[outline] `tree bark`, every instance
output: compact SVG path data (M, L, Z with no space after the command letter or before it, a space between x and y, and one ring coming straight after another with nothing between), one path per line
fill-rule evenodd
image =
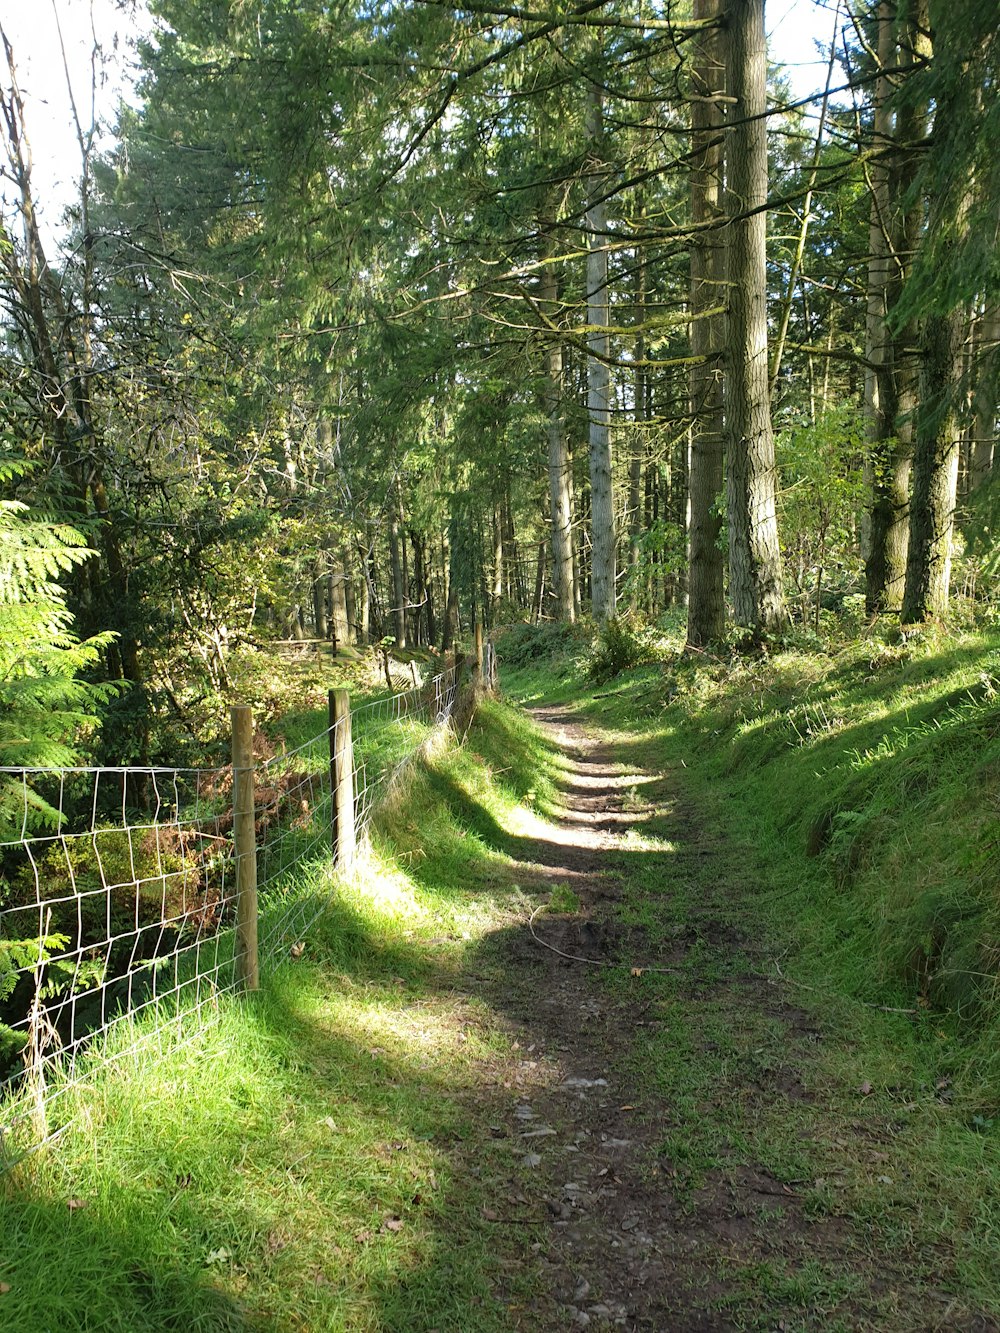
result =
M459 571L458 567L459 555L457 546L455 521L453 517L449 523L450 531L449 571L447 596L443 624L441 651L446 652L451 648L457 636L459 625Z
M978 337L978 359L974 400L973 435L969 475L969 487L972 492L983 484L993 469L996 438L997 411L1000 400L1000 304L995 301L988 303L979 324Z
M960 434L956 406L964 338L964 319L961 309L946 315L934 314L926 318L922 342L921 400L917 414L908 554L901 618L904 624L919 623L947 611L958 470Z
M332 549L329 555L330 567L329 593L330 597L329 616L329 630L332 638L339 646L350 641L350 626L347 602L347 588L348 578L342 548Z
M587 266L587 308L589 459L591 489L591 597L594 619L605 623L615 615L616 593L615 526L612 490L612 458L610 436L610 349L608 296L607 207L601 196L607 188L602 164L603 130L602 95L597 86L590 86L587 113L587 135L591 159L588 206L586 216L588 249Z
M406 630L406 595L403 566L400 516L401 506L397 480L393 485L389 498L390 510L389 537L392 592L392 620L396 645L399 649L405 649L407 641Z
M911 205L907 211L917 167L917 144L926 134L927 109L912 99L901 103L893 124L890 80L880 75L876 88L873 131L876 147L888 155L882 160L874 159L870 168L871 211L866 356L865 400L869 451L866 470L870 491L868 523L864 539L867 612L898 611L902 605L910 524L909 496L913 449L913 419L917 401L916 328L911 324L893 334L890 323L918 245L922 222L922 207ZM885 69L917 65L927 54L927 14L922 0L902 32L897 31L897 3L883 0L879 8L879 64Z
M628 465L628 490L626 520L628 533L629 597L630 609L639 610L643 600L641 561L643 525L643 466L648 448L649 378L646 363L647 347L644 329L647 315L647 277L645 253L640 242L635 251L634 319L637 329L634 348L635 368L633 378L633 426ZM636 217L641 220L645 214L645 200L640 194L636 206Z
M547 423L551 542L556 617L571 624L575 619L575 604L572 538L571 465L563 415L563 361L562 344L552 336L545 347L544 409ZM558 318L558 293L555 273L550 265L545 265L540 282L540 297L544 309L553 322Z
M317 638L323 639L327 637L326 590L325 584L332 581L332 575L322 573L318 561L314 571L314 576L312 588L314 628Z
M730 591L737 623L758 633L778 630L786 622L776 511L775 451L769 399L766 291L766 206L768 179L765 123L766 101L766 57L762 0L728 0L726 38L728 85L733 107L727 157L728 275L729 304L726 388Z

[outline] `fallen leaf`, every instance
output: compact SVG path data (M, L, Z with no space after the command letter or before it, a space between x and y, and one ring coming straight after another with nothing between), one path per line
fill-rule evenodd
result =
M481 1212L485 1221L494 1222L498 1220L498 1215L496 1211L490 1208L484 1207Z
M864 1096L868 1096L872 1094L873 1090L871 1083L866 1080L862 1084L859 1089L860 1094Z

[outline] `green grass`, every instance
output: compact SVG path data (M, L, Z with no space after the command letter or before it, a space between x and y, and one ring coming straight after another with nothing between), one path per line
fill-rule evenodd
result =
M652 1171L692 1214L703 1192L749 1164L795 1194L803 1228L775 1253L769 1213L752 1216L761 1252L727 1260L720 1246L707 1307L743 1328L912 1328L929 1308L963 1328L977 1309L1000 1313L995 1287L1000 1160L992 991L976 986L951 1003L943 974L960 941L987 962L995 903L996 700L992 696L997 641L969 635L749 662L641 666L597 688L585 683L586 637L551 630L542 654L524 633L504 684L522 698L575 701L632 772L650 774L624 802L638 813L651 798L655 813L609 860L622 920L678 962L673 975L606 970L595 983L642 999L645 1024L617 1056L655 1088L661 1109ZM555 809L564 763L518 710L487 700L463 748L443 744L404 767L381 810L365 872L338 884L316 863L290 889L327 902L301 957L284 959L256 998L220 1003L213 1022L161 1054L136 1045L127 1027L112 1034L122 1053L107 1071L93 1066L60 1106L68 1127L53 1147L8 1179L0 1225L0 1328L39 1330L296 1329L496 1332L514 1327L535 1283L529 1226L487 1221L511 1171L510 1147L489 1132L513 1046L502 1021L462 985L465 972L491 967L487 937L523 923L530 910L532 819ZM850 1263L838 1265L818 1251L811 1231L850 1226ZM933 913L927 930L927 889L975 909ZM902 944L920 919L929 967ZM569 914L579 906L568 887L555 886L551 908ZM872 1280L882 1283L874 1314L865 1304Z
M639 1033L633 1067L655 1082L670 1109L661 1144L663 1168L680 1199L693 1199L710 1175L749 1161L795 1189L813 1220L847 1219L856 1230L861 1271L887 1266L887 1292L875 1317L828 1313L845 1295L802 1253L731 1280L727 1308L747 1327L771 1327L801 1282L800 1312L786 1327L908 1327L927 1287L955 1328L976 1309L1000 1313L994 1278L1000 1227L1000 1012L996 987L1000 955L1000 639L994 634L929 632L901 643L879 636L825 653L779 652L767 658L691 662L666 648L667 665L636 667L596 690L586 683L587 647L563 649L553 670L519 646L520 664L501 678L517 699L569 701L613 740L617 758L630 768L670 774L657 817L641 826L648 855L617 854L624 920L642 925L652 946L688 941L678 977L643 977L652 1005L652 1030ZM734 1004L726 980L758 988L776 1017ZM713 850L709 857L691 849L703 839ZM787 1096L782 1090L793 1074L801 1081ZM734 938L714 939L707 922Z
M507 1301L528 1278L505 1267L488 1208L509 1165L507 1148L487 1131L511 1044L486 1007L455 989L463 964L487 935L524 909L514 858L483 836L515 818L518 799L547 800L555 765L524 718L492 701L481 709L467 748L445 741L402 773L376 824L374 853L350 882L334 881L323 863L302 871L295 893L323 896L329 906L304 939L305 951L267 974L262 992L241 1002L221 998L202 1031L188 1026L184 1043L141 1036L141 1023L114 1028L102 1053L111 1064L83 1061L82 1079L56 1100L62 1136L9 1175L0 1220L0 1327L35 1331L168 1329L495 1330L511 1327L506 1305L492 1294L501 1269ZM506 1226L502 1254L531 1243L530 1232Z

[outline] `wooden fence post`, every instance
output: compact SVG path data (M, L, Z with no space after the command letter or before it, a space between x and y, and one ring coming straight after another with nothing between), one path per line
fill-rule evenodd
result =
M257 872L255 825L255 778L253 748L253 714L249 706L234 706L231 711L232 743L234 842L236 889L235 965L237 986L248 991L256 991L259 987Z
M329 690L329 728L333 845L335 864L338 869L349 869L355 857L356 843L353 748L349 691L345 689Z
M475 668L477 680L481 682L483 678L484 655L483 630L481 616L477 613L474 630L475 658Z

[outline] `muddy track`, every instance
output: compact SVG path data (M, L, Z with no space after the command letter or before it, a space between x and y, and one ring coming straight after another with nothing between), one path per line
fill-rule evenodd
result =
M704 834L668 776L631 770L616 760L614 745L592 735L565 709L536 709L533 716L570 761L560 815L519 848L525 886L534 893L567 885L579 899L580 910L513 926L491 945L499 964L481 993L515 1031L521 1058L507 1073L493 1135L511 1141L515 1169L498 1190L495 1221L528 1217L545 1223L529 1264L538 1266L537 1297L526 1303L516 1282L496 1293L509 1304L513 1326L524 1330L623 1329L680 1333L753 1327L775 1329L996 1329L992 1320L953 1311L947 1292L912 1291L890 1255L875 1254L847 1219L810 1211L802 1190L736 1151L690 1176L670 1142L671 1129L684 1130L669 1087L655 1087L636 1052L636 1036L656 1030L656 999L632 970L678 969L675 985L695 1016L700 1004L731 1009L735 1021L753 1011L780 1030L781 1061L694 1110L725 1127L730 1097L744 1113L813 1098L809 1065L824 1034L788 992L768 978L769 962L737 928L727 885L726 849ZM669 875L684 878L694 863L705 888L694 927L658 933L619 920L630 855L641 856L643 826L654 820L672 855L646 859L663 876L656 892L670 894ZM844 1292L832 1294L826 1310L804 1315L793 1294L753 1297L751 1317L740 1284L755 1265L792 1271L810 1264L851 1275ZM704 969L692 964L692 939L702 946ZM616 965L615 984L608 986L604 965Z

